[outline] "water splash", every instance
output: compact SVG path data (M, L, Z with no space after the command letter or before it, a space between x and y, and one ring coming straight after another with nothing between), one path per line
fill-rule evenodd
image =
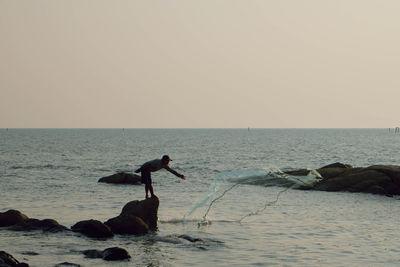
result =
M271 168L267 170L238 170L222 172L216 175L207 192L205 197L194 205L183 217L183 222L186 222L186 218L194 213L199 208L208 206L202 218L202 221L197 224L199 225L210 224L210 220L207 220L207 216L212 207L217 201L221 199L230 191L242 184L272 186L282 186L286 188L278 192L275 200L266 202L262 208L248 214L236 221L240 223L244 219L251 216L257 215L263 211L268 207L277 203L281 194L292 188L307 187L311 187L317 180L322 178L320 174L315 170L310 170L308 174L304 176L297 176L289 175L276 168ZM232 184L226 189L224 190L220 189L228 183Z

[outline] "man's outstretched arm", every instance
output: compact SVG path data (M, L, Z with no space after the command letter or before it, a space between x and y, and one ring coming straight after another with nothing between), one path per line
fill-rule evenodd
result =
M181 174L180 174L174 170L172 169L168 166L164 167L164 168L178 177L182 178L180 179L185 179L185 176Z

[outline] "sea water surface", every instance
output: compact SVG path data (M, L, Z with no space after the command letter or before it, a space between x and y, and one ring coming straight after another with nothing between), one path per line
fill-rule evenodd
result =
M93 219L105 221L118 215L126 202L145 198L144 186L103 184L97 182L99 178L121 171L132 172L143 163L168 153L173 160L169 166L186 176L186 180L181 180L167 171L153 173L153 187L160 200L158 231L144 236L119 236L106 240L92 239L72 233L15 232L0 228L0 248L32 266L53 266L64 261L85 266L266 266L270 265L293 266L398 266L400 262L400 203L398 198L359 193L304 191L264 182L263 172L303 168L315 169L334 162L340 162L359 167L381 164L399 164L400 135L384 129L0 129L0 213L14 208L31 217L40 219L51 218L68 227L82 220ZM81 251L89 249L100 250L114 246L125 248L133 258L129 261L112 263L97 259L86 259ZM244 183L227 190L242 178L249 179L254 177L262 182L248 184ZM209 204L224 193L223 197Z

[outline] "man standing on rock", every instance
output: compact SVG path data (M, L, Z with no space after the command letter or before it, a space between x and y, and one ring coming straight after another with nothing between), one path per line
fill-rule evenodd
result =
M185 176L177 172L169 167L168 165L171 160L168 155L164 155L161 159L157 159L149 161L143 164L140 168L135 171L137 173L141 172L141 182L145 184L146 200L148 197L148 193L150 190L151 198L155 197L153 190L151 176L151 172L153 172L157 171L161 169L165 169L170 172L179 177L182 179L185 179Z

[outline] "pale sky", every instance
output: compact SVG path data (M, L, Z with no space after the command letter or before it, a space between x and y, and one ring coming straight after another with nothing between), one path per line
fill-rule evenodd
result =
M400 126L400 0L240 0L180 0L107 1L61 0L0 0L0 128L183 128L367 128Z

